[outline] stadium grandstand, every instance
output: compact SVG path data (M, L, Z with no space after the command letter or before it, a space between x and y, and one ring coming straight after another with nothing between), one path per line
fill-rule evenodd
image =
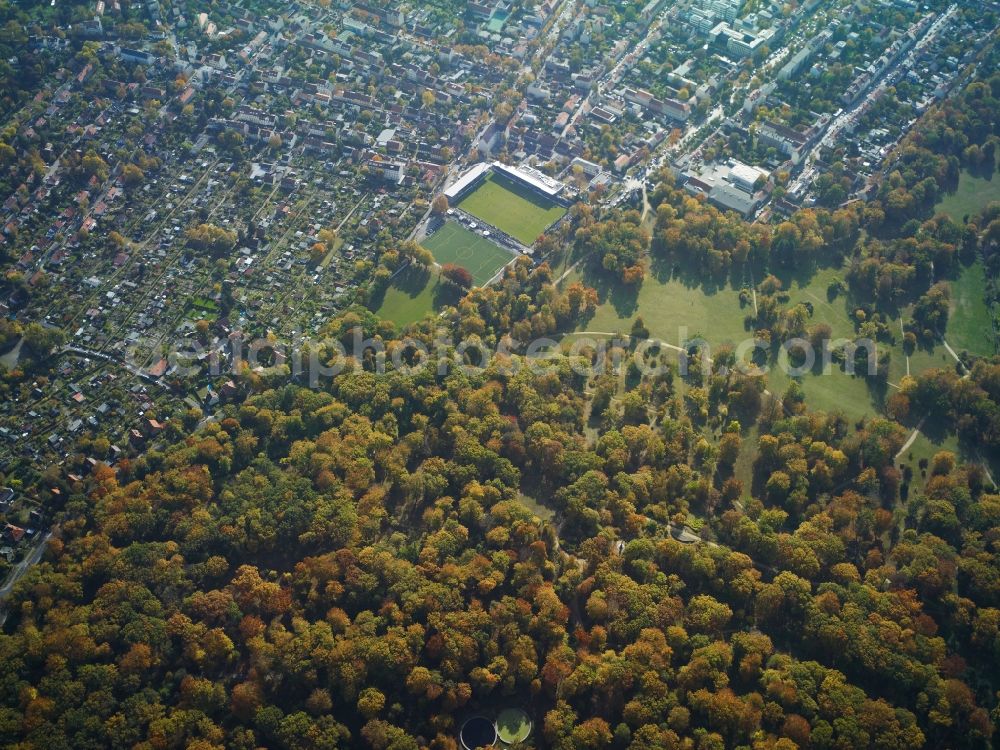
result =
M450 204L455 204L463 198L476 187L489 172L493 165L484 162L476 165L469 170L443 192Z
M495 161L492 166L496 171L523 186L527 187L542 196L560 204L559 196L565 187L563 183L531 167L512 167Z
M561 182L531 167L520 166L514 167L495 161L476 164L451 185L442 192L451 205L455 205L473 191L491 172L495 172L519 185L528 189L542 197L564 206L566 201L560 197L566 186Z

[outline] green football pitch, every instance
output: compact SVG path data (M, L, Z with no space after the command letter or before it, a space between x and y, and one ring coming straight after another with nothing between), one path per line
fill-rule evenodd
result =
M469 271L476 285L481 286L490 280L499 270L513 259L513 253L498 246L489 240L467 229L456 222L448 221L438 230L423 240L422 245L430 251L439 264L452 264L460 266Z
M503 176L493 173L488 176L478 187L457 204L465 211L500 229L529 247L546 228L565 214L566 209L537 195L530 190Z

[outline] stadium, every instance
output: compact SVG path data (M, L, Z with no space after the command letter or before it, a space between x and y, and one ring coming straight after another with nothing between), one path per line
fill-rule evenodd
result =
M492 232L488 229L483 229L475 222L456 220L450 217L446 220L432 219L428 227L432 232L421 243L433 256L436 262L441 265L455 265L465 268L470 274L475 285L485 287L503 268L517 257L517 251L505 243L491 242Z
M566 202L562 195L565 185L530 167L512 167L496 162L485 162L473 166L443 192L449 206L446 216L431 216L426 225L424 238L421 242L440 265L453 264L466 268L476 285L484 286L499 276L504 268L520 254L533 255L533 246L538 237L566 214Z
M531 167L514 167L496 161L480 163L472 167L443 192L451 205L455 205L469 195L493 173L500 174L518 185L535 193L540 197L565 206L565 202L559 197L565 186L560 182Z
M472 167L443 192L450 206L463 212L488 225L502 235L507 235L525 248L530 248L541 234L566 213L567 202L563 195L565 187L562 183L530 167L513 167L497 162L483 162Z

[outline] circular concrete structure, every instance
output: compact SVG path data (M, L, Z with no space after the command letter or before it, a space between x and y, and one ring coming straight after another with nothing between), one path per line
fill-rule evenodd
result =
M477 748L495 746L497 739L497 731L493 723L485 717L477 715L469 718L463 724L460 731L460 740L464 750L477 750Z
M526 712L518 708L507 708L500 712L496 722L496 732L499 739L504 745L512 745L516 743L523 742L531 735L532 723Z

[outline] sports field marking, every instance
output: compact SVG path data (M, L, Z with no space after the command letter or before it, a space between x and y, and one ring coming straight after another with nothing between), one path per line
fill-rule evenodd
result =
M437 262L442 265L451 263L462 267L470 272L476 285L481 286L495 276L501 268L514 259L513 253L495 244L488 239L452 221L447 221L441 228L423 240L422 245L431 252Z
M457 204L462 210L496 227L529 247L551 224L567 213L565 208L536 194L529 189L501 175L492 173L468 195Z

